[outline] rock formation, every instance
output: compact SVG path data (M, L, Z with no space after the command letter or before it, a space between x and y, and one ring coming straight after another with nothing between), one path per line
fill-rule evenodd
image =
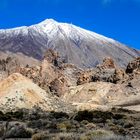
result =
M34 105L38 105L42 108L48 104L46 100L56 98L58 101L56 106L59 106L61 101L63 104L67 103L73 105L73 109L75 108L82 109L86 107L86 109L97 108L107 109L113 106L122 106L135 105L136 102L139 106L139 93L140 89L139 87L140 83L139 64L139 58L136 59L129 63L126 69L127 70L119 68L111 58L105 58L102 64L98 65L96 68L83 70L79 68L72 64L64 63L60 58L58 53L50 49L46 54L43 60L40 65L36 66L21 66L15 58L9 58L0 61L0 71L2 76L0 84L1 84L1 89L0 94L2 97L1 99L3 103L3 107L8 104L7 94L15 98L16 95L21 94L20 97L25 99L28 102L23 103L19 98L13 101L13 103L19 101L25 108L29 102ZM26 97L25 92L29 95L32 94L36 102L28 101ZM43 100L41 106L34 96L40 96L37 94L40 94L41 98L40 100ZM128 102L125 105L124 99ZM17 106L12 105L12 109ZM32 91L34 91L34 95L33 95ZM18 74L13 74L16 72ZM42 99L45 98L45 100Z

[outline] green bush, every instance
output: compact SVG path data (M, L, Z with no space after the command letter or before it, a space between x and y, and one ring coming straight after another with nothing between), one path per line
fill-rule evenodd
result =
M0 128L0 136L1 138L4 134L5 130L4 131L4 126L1 125Z
M74 118L75 120L80 121L86 120L90 122L101 123L105 123L107 119L112 119L113 115L113 113L109 112L95 111L90 111L84 110L86 111L79 111Z
M120 114L114 114L113 118L119 120L119 119L123 119L125 116L126 115Z
M69 116L67 113L61 112L56 112L52 111L51 113L50 111L50 117L57 119L62 118L67 118L68 120Z
M64 133L50 134L38 133L32 136L32 140L79 140L79 135L75 133L68 133L62 132Z
M93 113L90 111L84 110L86 111L79 111L74 118L75 120L80 121L86 120L90 122L93 120Z
M31 131L23 126L24 125L17 124L12 125L10 128L9 127L6 133L5 134L5 138L31 138L32 134L32 131Z
M19 119L23 119L24 113L22 110L17 111L13 112L13 117Z
M113 113L111 112L105 111L107 112L97 111L93 111L93 116L94 120L92 120L96 123L104 123L107 121L105 120L112 119L113 115Z
M57 129L63 132L70 131L68 130L72 129L73 126L72 125L70 122L71 121L65 121L57 124Z
M43 133L36 133L38 134L34 134L32 137L32 140L45 140L46 135Z

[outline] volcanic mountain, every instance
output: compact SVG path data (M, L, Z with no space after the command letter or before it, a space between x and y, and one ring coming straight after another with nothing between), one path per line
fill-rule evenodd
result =
M81 28L71 24L57 22L52 19L48 19L38 24L27 27L20 27L11 29L1 30L0 31L0 51L3 52L21 53L28 56L35 58L39 60L43 59L45 51L50 48L58 52L64 62L72 63L82 68L88 68L93 67L97 65L106 57L110 57L114 59L119 66L124 67L128 62L136 57L140 56L140 52L134 49L128 47L112 39L103 36L98 34Z

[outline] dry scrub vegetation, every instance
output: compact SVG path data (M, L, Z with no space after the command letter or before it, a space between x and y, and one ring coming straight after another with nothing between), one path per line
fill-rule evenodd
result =
M122 109L115 109L115 108L110 111L103 112L101 111L86 111L88 110L71 113L69 114L61 112L44 112L39 109L29 110L25 109L19 110L15 112L8 112L6 113L0 112L0 137L3 138L31 138L34 140L129 140L133 139L134 140L138 140L140 136L139 125L140 127L139 121L140 113L135 112Z

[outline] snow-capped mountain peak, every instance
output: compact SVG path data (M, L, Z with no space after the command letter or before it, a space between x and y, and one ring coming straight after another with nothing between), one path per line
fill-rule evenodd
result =
M47 19L43 21L38 24L38 25L42 25L53 24L58 24L58 22L53 19Z
M27 27L21 27L12 29L4 30L0 30L0 51L3 51L20 52L26 55L31 56L38 59L42 59L45 52L48 48L55 49L66 62L73 63L81 67L92 67L96 65L101 62L104 57L112 57L121 66L123 66L128 63L131 59L140 55L139 51L129 48L126 46L110 38L108 38L104 36L81 28L71 24L58 22L52 19L47 19L37 24Z
M56 35L58 32L64 35L72 38L73 37L75 38L76 36L76 38L80 36L83 37L81 36L88 38L92 38L94 37L97 41L97 39L100 40L106 41L110 40L112 42L116 41L114 40L106 37L90 31L86 30L72 24L58 22L53 19L47 19L43 21L38 24L36 24L36 27L41 29L42 27L43 32L49 33L53 35L53 37L55 33Z

